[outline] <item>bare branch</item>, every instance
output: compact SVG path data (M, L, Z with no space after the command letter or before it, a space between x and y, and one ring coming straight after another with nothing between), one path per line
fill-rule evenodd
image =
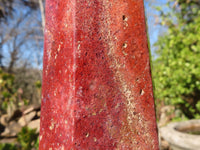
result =
M39 1L40 13L41 11L42 24L43 31L44 33L45 20L44 7L42 0L37 0Z

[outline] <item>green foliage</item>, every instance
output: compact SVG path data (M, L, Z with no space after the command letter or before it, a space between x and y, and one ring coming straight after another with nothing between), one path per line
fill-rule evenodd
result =
M169 0L168 5L171 8L169 12L161 12L161 25L165 26L167 27L167 31L164 35L159 37L159 39L156 44L158 57L154 62L154 69L153 73L156 90L155 89L156 101L158 106L163 100L165 105L175 105L176 109L181 110L183 116L190 118L200 118L200 53L200 7L199 2L195 0L179 0L175 1Z
M28 127L24 127L18 135L17 138L17 142L19 143L15 144L10 144L6 143L4 144L0 144L0 150L30 150L34 148L37 149L39 148L39 137L38 139L39 134L38 133L37 134L35 129L29 129Z
M41 87L41 72L39 70L30 68L25 68L27 69L21 68L17 68L15 74L15 88L20 89L22 90L21 97L24 102L25 98L29 104L35 103L33 104L38 104L40 103L41 91L40 93Z
M38 89L41 89L42 84L41 81L38 80L38 82L37 80L35 84Z
M32 77L33 75L29 77L25 77L22 73L11 74L4 71L0 69L0 113L9 113L8 110L9 110L11 114L13 110L23 105L27 105L30 103L30 99L31 97L39 101L40 97L41 84L40 80L36 80ZM31 72L30 70L29 73Z
M14 87L14 75L3 72L0 68L0 100L1 110L4 111L7 109L8 105L12 104L13 103L17 102L17 91Z
M17 147L13 144L0 144L0 150L17 150Z
M18 135L17 140L20 144L22 146L21 150L30 150L31 148L35 148L39 146L38 134L36 133L36 129L29 129L28 127L24 127Z

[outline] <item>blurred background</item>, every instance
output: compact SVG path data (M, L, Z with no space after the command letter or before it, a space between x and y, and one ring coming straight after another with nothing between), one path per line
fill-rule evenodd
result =
M42 72L43 42L44 38L43 33L45 21L45 0L0 0L0 117L0 150L16 150L21 149L23 150L38 149L39 120L40 116L40 107ZM152 60L152 72L154 88L154 92L156 107L156 114L158 126L160 128L172 122L194 119L200 119L200 0L144 0L145 4L147 22ZM162 139L161 149L170 149L170 144Z

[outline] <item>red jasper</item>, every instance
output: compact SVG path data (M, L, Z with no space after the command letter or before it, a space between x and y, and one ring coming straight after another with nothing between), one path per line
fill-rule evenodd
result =
M158 150L158 141L152 83L150 67L148 43L146 29L143 0L46 0L46 20L45 37L44 56L43 79L42 102L39 150L118 150Z

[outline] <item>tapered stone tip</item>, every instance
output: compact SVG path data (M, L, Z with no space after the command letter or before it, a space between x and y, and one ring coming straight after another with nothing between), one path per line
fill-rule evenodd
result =
M44 62L43 80L42 101L40 139L40 150L52 149L65 150L110 150L114 149L125 150L158 150L158 142L151 77L144 11L143 0L93 0L46 0L46 18L45 39Z

